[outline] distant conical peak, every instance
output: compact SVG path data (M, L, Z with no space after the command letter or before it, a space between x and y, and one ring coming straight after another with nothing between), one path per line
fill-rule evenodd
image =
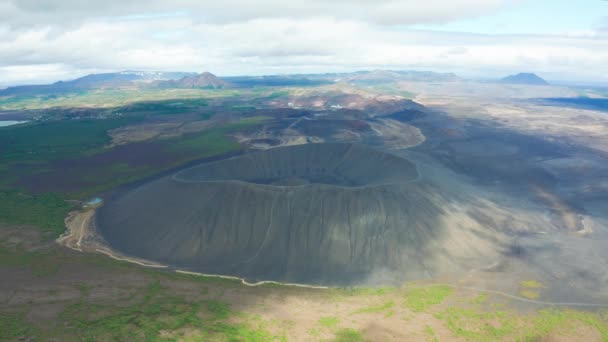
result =
M503 83L526 84L531 85L548 85L549 83L542 78L533 73L525 72L524 73L520 73L512 75L505 77L500 80Z

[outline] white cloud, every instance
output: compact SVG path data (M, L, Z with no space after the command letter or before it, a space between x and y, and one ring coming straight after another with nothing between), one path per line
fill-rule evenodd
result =
M156 16L141 14L164 13L188 13L202 22L213 23L229 22L267 18L300 18L329 16L339 19L358 20L380 24L398 24L431 23L473 17L493 11L514 0L428 0L424 1L412 0L272 0L224 0L220 1L214 0L106 0L102 1L80 0L0 0L1 20L9 25L19 27L24 25L55 25L60 26L93 18L120 16L124 18L147 18Z
M172 7L159 0L141 1L43 1L24 0L7 2L0 0L0 84L9 84L70 78L91 71L110 71L130 69L199 71L208 70L221 75L337 71L371 68L426 69L441 71L467 71L470 75L492 77L524 70L556 75L562 78L608 80L608 44L600 28L589 33L559 36L511 35L483 35L413 30L397 24L448 20L458 17L477 15L497 8L504 2L499 0L415 1L365 0L345 1L260 1L253 7L243 0L228 0L217 2L176 0Z

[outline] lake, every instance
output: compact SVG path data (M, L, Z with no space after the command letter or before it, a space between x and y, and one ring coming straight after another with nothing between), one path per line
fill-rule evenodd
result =
M0 127L10 126L13 125L27 122L28 121L23 121L5 120L0 120Z

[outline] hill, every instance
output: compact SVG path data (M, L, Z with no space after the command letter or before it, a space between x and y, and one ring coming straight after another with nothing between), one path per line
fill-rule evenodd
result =
M502 252L501 234L497 233L488 238L476 234L483 228L465 211L458 211L470 224L459 226L458 220L444 221L445 210L454 199L449 191L418 180L417 166L407 159L362 145L322 143L276 148L221 161L199 165L143 185L107 202L96 215L96 227L111 247L125 254L205 273L237 276L252 280L272 280L310 284L348 285L368 283L382 284L402 282L444 272L455 272L482 266Z
M30 85L9 87L0 91L0 96L20 96L37 95L58 94L62 93L86 90L105 88L117 87L130 85L134 82L143 82L147 83L155 81L178 79L187 76L192 75L192 73L178 72L157 72L135 71L121 71L123 72L110 73L90 74L73 80L65 81L59 81L52 84L42 85Z
M549 83L542 78L533 73L517 73L519 74L512 75L505 77L500 80L501 83L519 84L534 85L549 85Z
M173 80L159 83L160 87L169 88L198 88L219 89L223 89L232 87L228 82L222 80L213 74L209 72L204 72L198 75L188 76L184 77L178 80Z
M426 82L444 82L459 81L463 79L452 73L440 73L428 71L394 70L366 70L346 73L305 74L274 75L268 76L241 76L224 78L232 84L240 87L255 86L316 86L344 82L361 85L373 85L403 81Z

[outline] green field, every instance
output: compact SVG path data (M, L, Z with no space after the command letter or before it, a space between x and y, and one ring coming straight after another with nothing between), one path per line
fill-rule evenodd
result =
M108 109L132 106L139 108L145 108L146 103L166 101L169 106L168 110L173 110L170 105L179 106L179 102L194 103L198 102L205 106L208 100L223 98L235 99L239 97L244 97L254 99L275 99L289 94L288 90L277 90L275 88L257 87L248 89L187 89L131 88L86 90L54 95L31 95L0 97L0 110L29 110L77 108L81 107L90 108L108 108ZM156 111L160 108L152 108Z
M31 195L22 193L15 191L2 191L0 194L0 218L3 223L10 224L20 225L24 224L39 227L46 233L52 237L56 237L65 231L65 227L64 220L66 215L73 207L60 194L48 193L37 195Z
M458 338L467 341L537 341L550 336L572 338L575 331L587 331L599 340L608 341L608 314L603 311L594 312L569 309L543 308L521 311L508 308L503 298L487 294L481 304L477 300L480 294L464 292L445 286L410 285L390 288L306 289L277 285L273 286L248 287L235 280L181 274L145 268L93 254L74 254L55 248L31 252L3 241L0 245L0 274L31 271L26 286L34 280L43 287L22 292L21 296L32 296L30 300L0 309L0 340L49 340L177 341L289 341L296 337L316 341L366 341L372 339L365 327L374 325L398 330L405 327L413 340L452 340ZM40 321L32 320L39 312L55 308ZM284 308L286 302L296 299L303 305ZM4 286L15 287L24 286L17 280L11 280ZM298 313L305 311L306 320L298 322Z
M195 100L231 96L237 96L241 93L236 90L180 89L149 89L127 88L125 89L103 89L91 91L82 91L50 96L46 95L6 97L0 97L0 109L8 110L25 109L41 109L59 107L67 108L72 107L94 107L109 108L123 106L128 104L153 101L170 100L195 99Z
M17 127L8 127L0 128L0 166L4 167L16 163L39 164L53 159L70 158L98 152L110 141L108 130L135 123L142 120L142 117L130 117L100 120L63 120L30 124Z
M213 108L200 113L201 108L207 108L207 97L189 99L175 99L167 101L141 102L122 107L114 107L111 112L120 112L121 116L115 116L104 119L61 119L61 114L49 121L35 122L18 126L0 128L0 223L32 225L42 228L50 236L57 236L64 231L63 219L73 207L64 200L84 200L98 193L172 169L191 161L241 149L239 144L229 138L227 134L259 124L268 118L254 117L223 122L202 131L165 139L160 139L130 147L108 147L111 140L108 131L121 127L140 124L160 118L171 120L172 115L195 113L198 120L208 120L214 116ZM211 96L226 96L227 92L189 90L183 93L199 97L201 92ZM134 100L126 93L113 100L112 105L119 104L122 98ZM146 159L134 161L133 157L144 153L151 155ZM91 94L78 95L85 96L89 102ZM111 98L114 93L103 93Z

